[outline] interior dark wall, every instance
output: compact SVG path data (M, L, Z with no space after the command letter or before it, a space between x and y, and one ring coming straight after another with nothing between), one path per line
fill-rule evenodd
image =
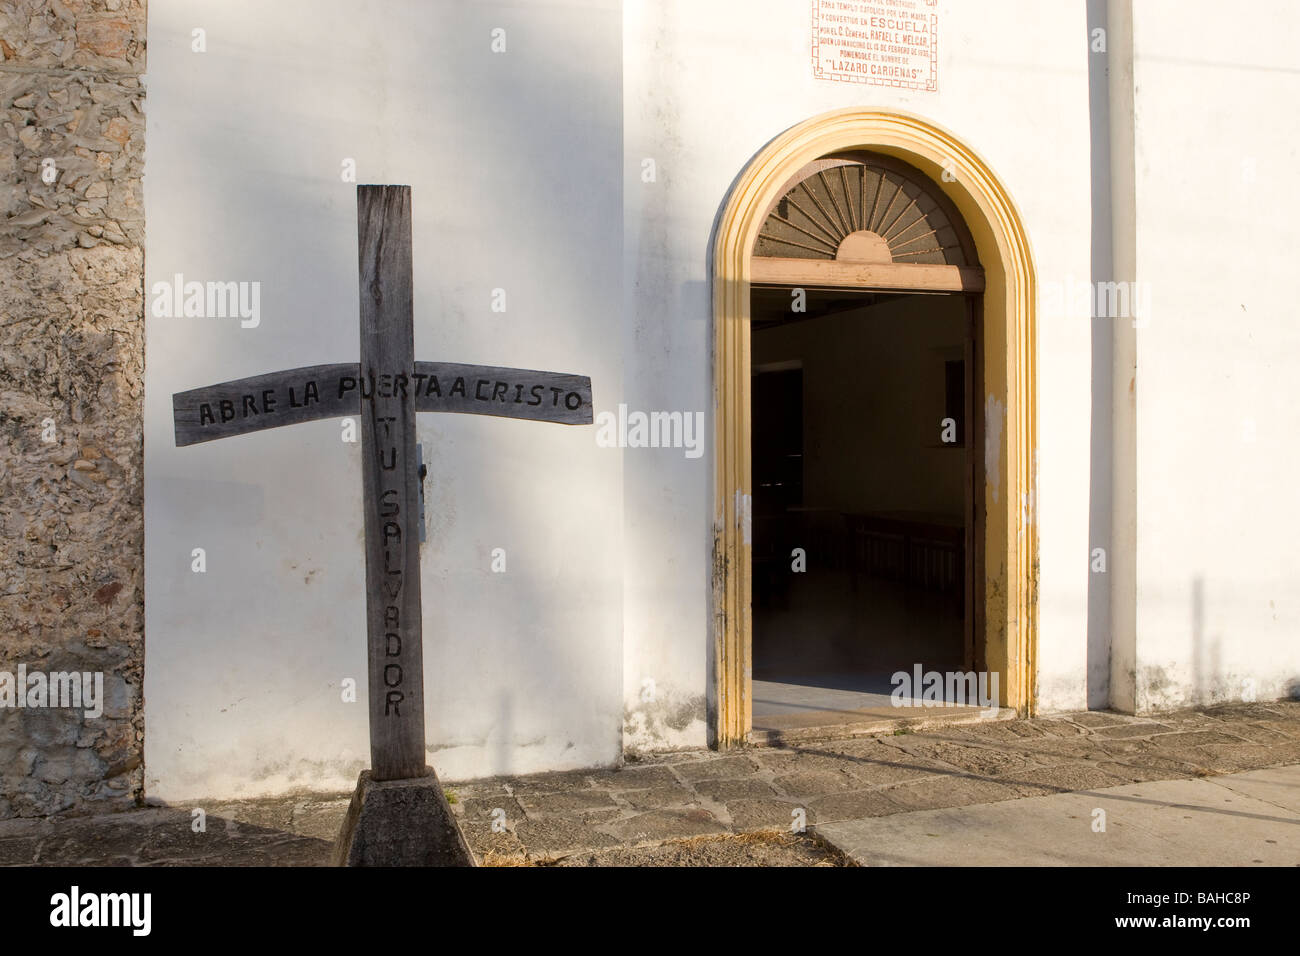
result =
M961 446L945 447L941 442L941 421L945 417L948 362L962 360L965 311L960 296L901 295L870 306L756 330L752 337L752 364L759 372L765 364L800 361L803 381L803 505L848 512L910 511L962 516L965 504ZM766 441L764 429L781 428L783 419L764 418L755 404L755 450ZM775 315L755 310L755 321Z

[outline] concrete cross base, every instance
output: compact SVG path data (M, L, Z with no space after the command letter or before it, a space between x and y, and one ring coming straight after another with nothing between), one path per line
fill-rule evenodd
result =
M433 769L426 766L427 776L391 781L373 781L369 769L361 773L334 849L333 866L476 866L476 862L460 830Z

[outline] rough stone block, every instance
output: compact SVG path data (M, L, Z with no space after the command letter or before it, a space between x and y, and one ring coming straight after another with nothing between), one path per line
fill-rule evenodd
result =
M373 781L369 771L362 771L335 847L333 862L335 866L473 866L477 865L446 799L441 785L432 768L426 768L427 775L419 778L391 781Z

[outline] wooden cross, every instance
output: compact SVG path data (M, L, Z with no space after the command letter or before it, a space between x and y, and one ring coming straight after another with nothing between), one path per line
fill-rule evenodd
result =
M379 781L423 777L426 772L419 561L419 481L416 464L415 412L456 412L572 424L590 424L593 420L589 377L541 371L413 360L411 193L409 186L361 185L357 187L360 309L360 362L312 366L264 374L173 394L175 443L181 446L322 418L360 415L366 560L369 712L372 778Z

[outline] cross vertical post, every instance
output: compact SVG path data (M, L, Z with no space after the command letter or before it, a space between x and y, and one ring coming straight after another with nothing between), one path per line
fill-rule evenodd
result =
M358 383L361 401L370 744L372 779L382 781L423 777L426 773L419 559L419 482L416 459L415 396L407 391L414 371L411 191L409 186L357 186L360 317L360 361Z

